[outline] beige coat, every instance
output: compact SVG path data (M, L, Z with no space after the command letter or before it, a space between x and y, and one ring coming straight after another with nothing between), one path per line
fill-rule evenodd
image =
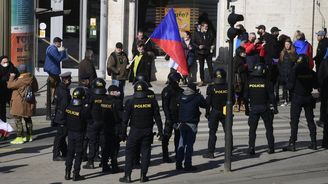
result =
M35 78L29 73L24 73L26 74L22 74L16 79L14 79L14 76L10 76L7 85L8 88L13 90L10 106L10 114L14 116L26 117L30 117L34 114L36 107L36 100L32 103L27 103L29 102L24 101L24 95L28 85L32 85L32 89L35 93L38 89L38 84Z

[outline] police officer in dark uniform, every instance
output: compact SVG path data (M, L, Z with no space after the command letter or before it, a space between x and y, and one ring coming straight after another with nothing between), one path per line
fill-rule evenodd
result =
M226 73L223 69L219 68L214 72L214 83L213 85L209 85L207 88L206 94L207 94L206 100L208 105L206 109L206 115L205 113L206 118L208 118L209 133L208 148L208 152L202 156L204 157L202 158L208 158L212 159L214 158L214 154L217 137L216 134L218 127L219 122L221 122L223 127L224 132L225 130L225 120L226 116L225 111L227 99L227 95L228 85L226 81Z
M67 153L67 143L66 145L67 130L65 125L66 117L65 110L66 108L69 104L71 100L70 90L69 87L71 83L71 72L66 72L60 75L61 79L61 83L56 87L54 99L55 105L55 112L54 117L52 121L57 127L57 132L55 136L53 148L53 161L64 161L64 157L66 157Z
M101 106L103 108L104 126L104 149L102 152L102 169L104 173L110 170L110 167L108 166L108 162L109 156L111 159L111 169L112 173L116 173L120 172L117 159L120 146L120 140L119 136L122 130L122 123L123 103L121 99L120 88L115 85L111 85L108 89L108 96L103 99Z
M273 92L273 88L272 83L268 80L266 76L267 70L266 66L263 64L256 64L245 87L245 92L244 96L246 100L248 100L250 106L250 110L248 122L250 128L249 131L249 155L255 155L255 147L256 131L258 124L260 116L264 122L269 149L268 148L268 153L271 154L275 152L274 146L273 125L272 110L276 115L278 112L277 106Z
M287 86L292 93L291 107L290 111L291 121L290 123L291 127L291 136L289 142L287 146L283 148L283 151L296 151L295 144L297 137L299 120L302 109L303 108L305 112L305 115L310 133L311 143L309 146L309 149L317 150L316 135L316 126L314 121L314 117L313 110L315 107L315 99L313 98L311 93L313 89L318 87L318 83L317 76L314 71L311 70L308 66L308 59L306 55L302 54L298 56L297 62L294 66L291 72L288 82Z
M123 132L121 136L122 140L126 139L126 134L128 123L131 127L126 145L125 173L124 177L119 179L120 182L129 183L131 182L131 174L136 154L137 147L140 146L141 154L141 173L140 182L146 182L150 179L145 175L147 174L150 161L151 151L151 145L153 141L153 131L154 119L156 123L160 135L162 135L163 128L162 127L162 123L159 111L159 107L156 99L151 99L147 97L145 93L148 87L145 82L137 82L134 86L134 95L132 99L127 100L123 116L123 122L122 124L123 128Z
M66 117L67 115L66 124L68 132L68 150L66 162L65 179L67 180L71 179L71 171L73 164L73 159L74 161L73 181L81 180L85 178L80 175L80 170L82 159L83 145L83 141L86 127L87 123L91 121L91 116L89 106L88 104L84 104L83 101L85 97L85 92L83 88L77 87L73 92L73 98L71 102L66 109Z
M82 168L89 169L94 169L94 160L97 155L98 154L96 154L99 144L102 149L103 147L104 146L100 144L103 143L103 124L104 126L103 119L104 121L103 116L102 109L101 105L105 96L107 91L105 87L106 86L106 82L102 79L101 78L97 78L92 82L91 89L90 103L91 107L91 113L93 121L92 123L88 124L87 132L89 140L89 150L88 161L86 165Z
M174 72L168 75L169 84L164 88L161 95L162 95L162 105L166 120L165 119L165 124L164 133L162 141L163 161L163 162L167 163L171 163L172 161L169 157L168 148L169 140L172 134L174 124L176 128L176 124L177 126L179 116L178 115L178 100L183 91L183 89L179 87L179 82L182 78L180 74L176 72ZM176 153L179 142L180 135L178 130L174 128L174 139L175 153Z

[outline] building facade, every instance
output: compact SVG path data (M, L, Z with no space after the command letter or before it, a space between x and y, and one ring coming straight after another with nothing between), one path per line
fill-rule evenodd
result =
M141 29L145 31L146 35L150 35L169 8L174 7L177 15L180 29L194 31L198 22L205 20L210 21L210 27L216 36L216 52L215 56L225 61L228 51L228 46L226 32L229 26L227 22L227 16L231 13L227 9L227 0L170 0L32 0L34 3L34 8L44 8L56 10L71 9L71 13L65 16L46 18L35 20L35 39L33 60L33 66L37 75L45 75L42 68L44 63L45 53L47 47L54 37L59 37L63 38L63 45L67 48L70 55L70 59L62 63L63 70L73 71L73 75L77 75L78 62L84 58L84 53L86 49L92 49L96 55L94 63L96 67L99 77L106 77L106 58L115 48L116 42L122 42L125 50L131 59L132 44L136 34L137 30ZM241 22L249 32L256 32L255 27L260 24L265 24L269 32L271 27L275 26L279 27L282 31L281 33L293 37L295 31L300 30L304 32L308 41L316 47L317 43L315 32L326 26L325 21L328 16L328 1L322 0L231 0L230 5L235 5L236 13L244 15L245 21ZM12 55L10 51L11 46L11 42L9 38L11 35L10 29L11 23L10 15L13 5L11 2L21 0L1 0L0 5L0 55Z

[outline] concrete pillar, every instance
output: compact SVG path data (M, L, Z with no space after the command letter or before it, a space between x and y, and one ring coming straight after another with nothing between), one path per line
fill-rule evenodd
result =
M128 56L131 60L133 55L132 52L132 46L135 36L135 30L136 18L135 20L136 14L136 2L134 1L130 1L129 4L129 24L128 31L129 29L128 40L128 52L127 50Z
M227 1L225 0L219 0L218 5L218 10L217 29L217 51L216 51L220 61L222 61L226 62L228 58L228 50L229 44L226 42L228 38L227 37L227 31L228 27L227 18L228 13L227 6Z
M107 32L108 14L107 12L108 8L108 1L106 0L101 0L100 17L100 40L99 59L99 70L100 72L99 77L101 78L105 78L106 76L106 69L107 51L107 39L108 37Z

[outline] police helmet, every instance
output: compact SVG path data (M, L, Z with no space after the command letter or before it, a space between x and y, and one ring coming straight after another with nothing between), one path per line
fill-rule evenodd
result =
M92 81L91 89L94 94L97 94L102 95L106 94L106 90L107 91L105 87L106 85L106 83L104 79L100 78L97 78Z
M260 63L261 64L257 64L255 65L251 74L253 76L258 76L262 77L260 76L265 76L267 72L266 66L264 64Z
M134 88L134 92L146 92L148 90L148 86L146 82L144 81L139 81L135 83Z
M85 98L86 92L85 94L85 89L82 87L76 87L78 88L74 89L72 96L72 105L77 106L78 106L82 105L83 101Z
M145 74L138 74L135 78L133 82L133 86L134 85L139 81L143 81L147 83L146 84L149 86L147 87L152 87L152 86L149 82L148 83L149 79Z
M301 54L299 55L298 56L296 62L299 64L304 63L308 63L308 56L304 55L306 54Z
M226 71L223 69L222 68L218 68L214 73L214 83L219 84L227 83L226 82Z
M172 72L168 75L168 79L170 83L175 83L179 82L182 78L180 74L176 72Z

